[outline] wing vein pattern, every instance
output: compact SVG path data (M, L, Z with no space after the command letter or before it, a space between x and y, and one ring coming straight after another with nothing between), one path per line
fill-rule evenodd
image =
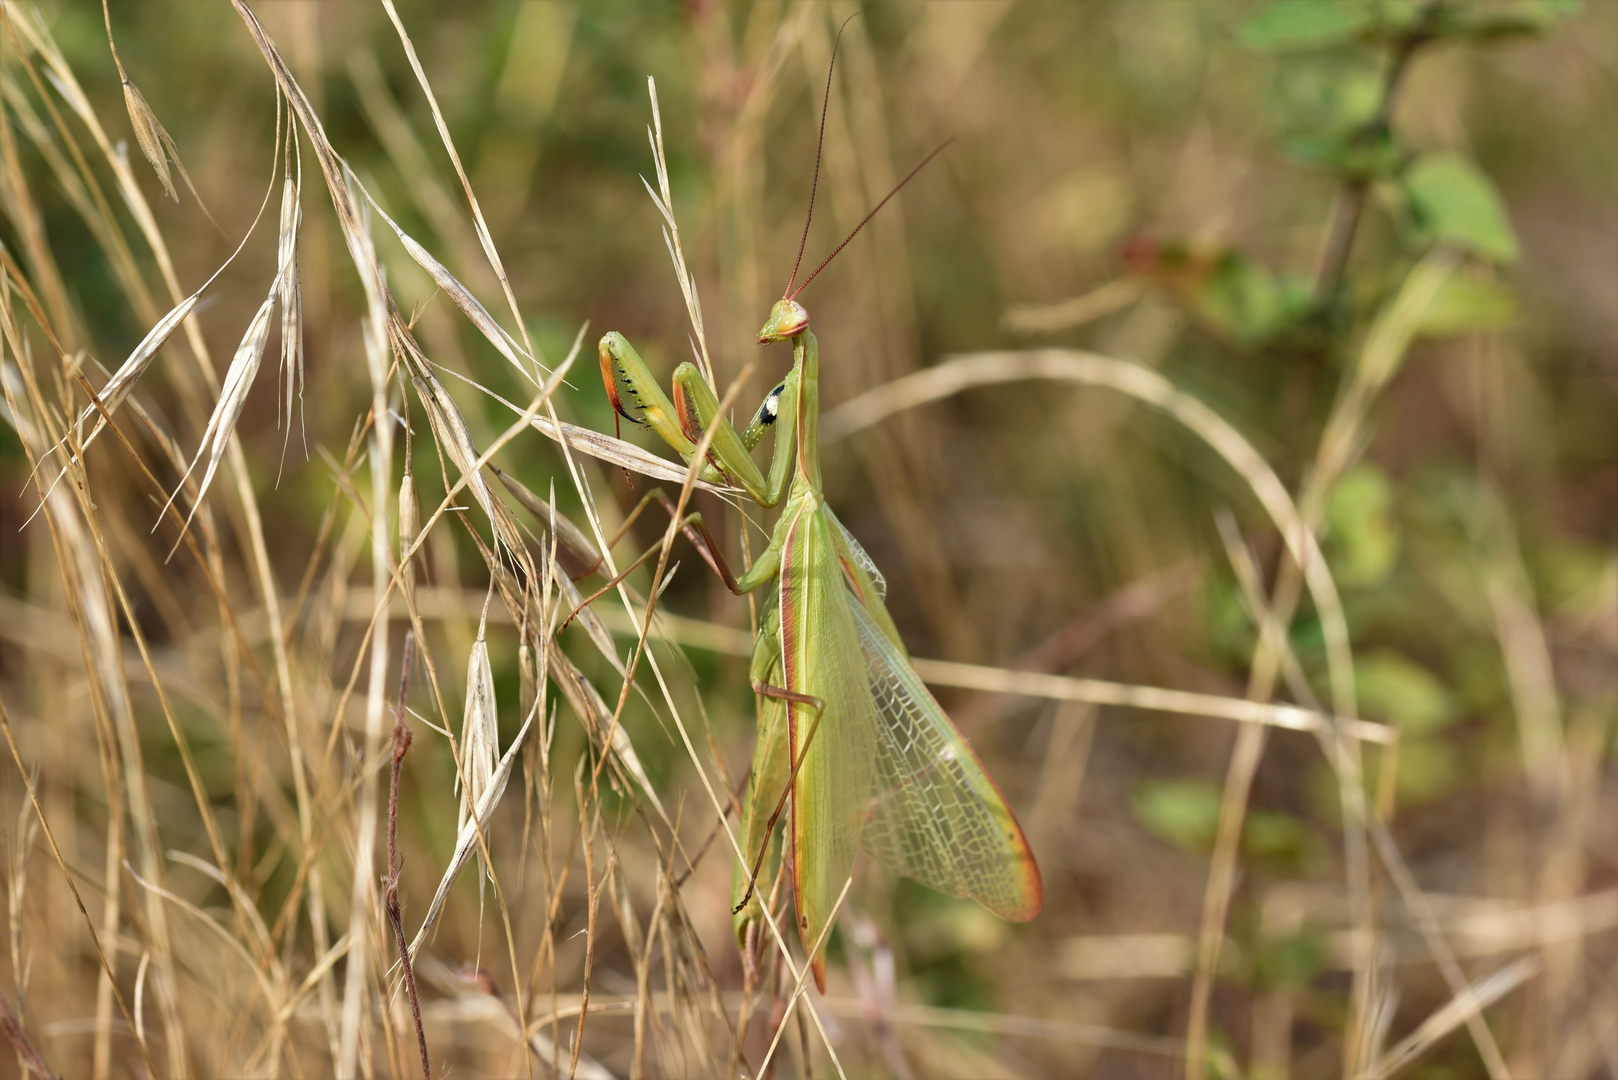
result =
M948 895L974 899L998 916L1015 922L1033 919L1042 905L1042 882L1022 830L980 762L900 652L861 605L851 605L878 719L875 792L862 840L866 850L897 872Z

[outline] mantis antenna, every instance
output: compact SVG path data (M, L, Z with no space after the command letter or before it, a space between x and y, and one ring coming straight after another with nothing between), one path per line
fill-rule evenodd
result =
M947 139L930 153L905 176L861 221L850 233L794 291L793 287L800 267L812 218L824 145L824 135L836 57L841 37L847 26L859 13L848 16L840 26L834 41L824 94L820 120L816 159L806 220L793 270L783 294L783 299L794 299L841 251L890 199L912 179L927 164L953 141L953 137Z
M783 294L784 299L790 295L802 260L812 216L818 184L818 178L824 143L824 133L837 51L841 37L846 27L860 12L848 16L840 26L834 41L824 94L817 143L817 153L805 226L800 241L800 246L791 276Z
M791 292L787 299L794 299L847 245L889 200L924 168L934 158L955 140L953 136L947 139L925 157L880 201L876 204L850 233L803 282L796 291Z

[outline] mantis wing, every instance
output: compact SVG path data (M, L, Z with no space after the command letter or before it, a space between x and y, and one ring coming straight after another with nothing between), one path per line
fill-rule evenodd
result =
M877 775L873 808L862 835L865 848L895 871L948 895L974 899L999 917L1018 922L1032 920L1043 905L1042 879L1021 827L973 751L919 679L905 657L862 606L850 604L878 717L876 740Z
M857 856L862 828L875 781L875 734L880 726L865 670L856 620L860 607L846 587L830 521L819 505L798 506L783 545L780 576L780 630L785 689L800 699L789 702L791 761L800 762L793 786L791 829L799 933L814 968L817 985L824 993L824 961L819 948Z
M875 563L853 535L827 506L823 508L834 527L840 554L846 556L852 565L847 571L861 594L861 600L869 605L869 598L863 595L868 587L878 601L885 600L887 593L887 582Z

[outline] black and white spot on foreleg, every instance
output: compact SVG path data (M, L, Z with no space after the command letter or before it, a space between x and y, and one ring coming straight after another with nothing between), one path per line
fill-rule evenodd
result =
M760 407L758 418L759 423L766 425L772 425L778 419L780 397L784 390L785 386L784 382L770 392Z

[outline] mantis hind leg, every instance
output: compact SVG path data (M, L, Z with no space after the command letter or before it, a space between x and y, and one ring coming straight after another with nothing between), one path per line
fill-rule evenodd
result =
M757 850L757 855L745 869L738 863L733 874L733 893L743 890L732 908L738 940L745 944L748 933L765 914L756 897L758 883L771 839L825 710L824 700L774 685L767 679L782 672L777 633L770 623L779 621L773 609L765 626L761 628L752 666L752 687L764 702L747 797L743 804L742 854ZM807 705L816 714L804 744L804 753L794 757L788 713L792 704Z
M739 943L745 945L750 931L767 917L756 887L757 878L770 875L775 866L764 867L773 841L775 810L790 787L790 744L787 701L762 694L759 724L747 790L743 798L738 843L747 864L738 859L733 868L733 924ZM776 626L778 619L772 608L761 623L750 672L756 686L781 682L781 662Z

